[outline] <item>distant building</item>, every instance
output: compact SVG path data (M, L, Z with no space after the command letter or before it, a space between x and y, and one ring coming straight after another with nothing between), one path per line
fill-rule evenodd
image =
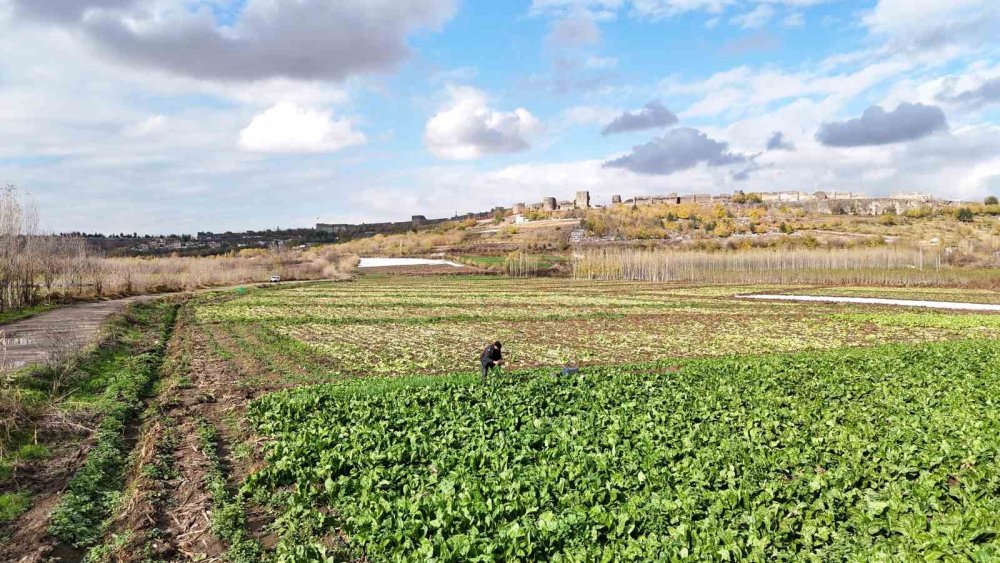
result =
M932 195L915 192L904 192L902 191L893 193L889 198L895 200L913 201L928 202L933 199Z

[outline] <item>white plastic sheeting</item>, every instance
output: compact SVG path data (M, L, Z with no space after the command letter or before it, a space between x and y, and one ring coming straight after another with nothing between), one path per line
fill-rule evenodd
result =
M409 258L387 258L369 257L360 259L359 268L389 267L394 266L417 266L424 265L462 267L462 265L450 261L437 259Z

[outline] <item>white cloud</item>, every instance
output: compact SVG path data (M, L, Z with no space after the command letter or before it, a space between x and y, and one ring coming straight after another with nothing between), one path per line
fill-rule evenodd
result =
M469 87L448 87L449 104L426 123L424 141L429 151L438 158L453 160L470 160L489 154L520 152L531 147L527 139L541 130L540 122L530 112L523 108L507 112L497 111L488 107L486 96L482 91Z
M643 19L656 20L669 18L693 12L704 12L708 14L720 14L729 9L736 8L781 5L792 7L805 7L820 4L830 0L771 0L755 1L733 0L533 0L529 13L533 15L549 14L562 15L587 11L602 19L609 19L620 13Z
M546 42L549 46L559 48L569 48L580 47L600 43L601 39L601 32L593 17L586 12L582 12L553 22L551 29L546 38Z
M829 96L846 101L876 85L895 77L917 66L916 60L897 58L870 64L852 72L829 73L819 70L788 71L776 68L754 68L743 66L720 72L700 81L684 82L669 78L660 84L664 95L693 95L701 97L679 114L682 119L721 115L742 117L774 102L812 96Z
M759 4L753 10L739 15L732 18L731 22L739 26L744 29L758 29L763 27L768 23L774 15L775 10L770 4Z
M164 127L167 121L166 116L161 115L157 115L128 126L123 129L123 135L131 137L140 137L148 135L160 130Z
M284 153L309 153L334 152L350 146L365 144L366 139L365 135L353 130L352 124L347 119L334 119L332 112L303 107L287 102L281 102L254 117L250 124L240 132L239 147L245 150L255 152Z
M616 67L618 63L618 59L614 57L589 57L585 62L585 67L593 69L607 69Z
M800 27L804 25L805 21L805 17L803 13L799 12L794 12L787 15L782 21L783 25L786 27Z
M610 122L621 114L622 110L616 108L599 106L575 106L562 111L562 117L564 121L571 124L584 125L591 125L602 126Z
M341 86L319 81L301 81L282 78L275 78L243 84L230 85L224 84L213 87L222 95L248 104L261 105L272 105L284 102L305 106L338 105L346 103L350 100L350 96L345 89Z
M996 31L1000 26L1000 13L994 0L879 0L876 6L862 17L862 21L871 33L886 40L891 48L913 50L935 49L955 45L977 46L995 41Z

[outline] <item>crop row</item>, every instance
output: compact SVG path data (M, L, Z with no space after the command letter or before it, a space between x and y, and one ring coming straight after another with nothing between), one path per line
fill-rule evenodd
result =
M675 311L665 315L581 318L569 320L528 320L517 322L490 319L390 325L368 324L304 324L277 326L272 330L312 346L335 372L354 374L452 373L474 368L483 343L498 339L507 344L505 354L509 363L519 368L570 364L609 364L664 360L671 358L820 350L852 346L869 346L889 342L916 342L958 339L972 335L995 336L997 328L959 325L922 327L910 323L894 324L877 315L866 316L752 315L694 311ZM921 317L944 323L959 323L953 319L976 319L972 316Z
M376 379L350 385L315 387L268 395L252 403L250 413L260 432L272 437L267 466L246 484L247 491L284 493L279 531L287 542L303 543L301 522L308 522L316 554L342 529L355 555L374 560L539 560L608 561L694 558L703 560L990 559L1000 557L997 529L1000 525L1000 342L975 341L817 353L691 361L675 372L656 366L591 369L578 378L555 378L539 372L514 375L482 386L471 377L388 384Z
M294 349L314 366L305 369L319 378L338 375L441 374L475 369L478 354L484 343L499 339L507 345L506 358L518 369L576 363L587 365L641 362L673 358L818 350L896 342L914 342L996 337L1000 331L1000 319L991 315L904 311L851 305L760 302L731 298L734 294L763 288L717 286L694 288L670 284L634 284L575 282L564 280L523 280L516 286L500 278L442 280L363 277L355 283L304 286L254 292L230 300L205 302L196 309L200 322L222 324L231 334L257 333L248 344L263 364L272 364L264 343L282 341L281 348Z

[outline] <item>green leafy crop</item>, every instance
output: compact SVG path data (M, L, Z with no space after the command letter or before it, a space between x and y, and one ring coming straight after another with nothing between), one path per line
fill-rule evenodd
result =
M244 485L247 493L271 492L283 499L278 553L321 556L341 530L351 553L374 561L432 559L452 561L521 560L602 561L635 560L835 560L994 559L1000 556L1000 342L966 342L689 361L678 371L654 364L586 369L583 377L557 378L542 370L476 386L472 377L389 383L379 379L269 394L251 404L250 415L262 433L272 437L267 466Z

